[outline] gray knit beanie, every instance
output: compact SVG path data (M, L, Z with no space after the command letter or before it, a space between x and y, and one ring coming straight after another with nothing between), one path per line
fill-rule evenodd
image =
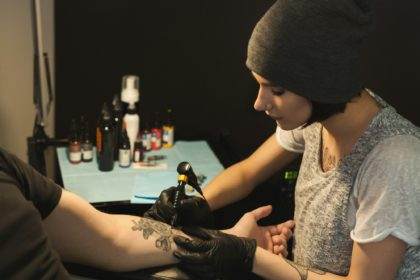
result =
M336 103L347 102L362 89L362 83L360 75L360 65L359 50L363 40L372 28L372 10L367 0L277 0L260 20L254 29L248 45L248 55L246 64L250 70L260 75L266 79L288 90L314 101L325 103Z

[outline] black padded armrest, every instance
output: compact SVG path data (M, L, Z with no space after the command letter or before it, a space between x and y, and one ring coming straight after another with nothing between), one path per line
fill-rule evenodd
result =
M156 279L161 280L173 279L184 280L193 280L180 270L174 265L157 267L130 272L112 272L98 269L82 265L69 263L65 263L64 265L70 274L94 279L106 279L129 280L147 280L151 279L156 280Z

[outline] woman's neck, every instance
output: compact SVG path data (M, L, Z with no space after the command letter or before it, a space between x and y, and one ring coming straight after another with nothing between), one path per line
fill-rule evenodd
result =
M363 90L360 96L355 97L348 103L344 112L335 115L322 122L323 128L323 137L325 137L328 142L333 143L341 147L352 146L366 129L376 114L381 110L381 106L377 102L366 90Z

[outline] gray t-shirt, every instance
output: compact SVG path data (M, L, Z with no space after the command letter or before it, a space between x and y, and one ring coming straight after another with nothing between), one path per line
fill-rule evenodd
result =
M401 116L390 106L379 97L369 92L384 107L374 118L366 130L356 143L351 153L342 159L334 170L323 172L320 165L321 133L321 124L315 123L305 128L286 131L278 127L276 133L277 142L287 150L304 154L295 193L296 204L295 213L296 228L295 233L294 256L296 262L345 276L349 270L353 240L359 243L380 241L391 235L403 240L408 246L404 260L396 279L420 279L420 130Z

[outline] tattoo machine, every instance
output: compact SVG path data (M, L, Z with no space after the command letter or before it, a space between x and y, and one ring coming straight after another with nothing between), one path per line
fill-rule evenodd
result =
M178 210L180 204L181 196L181 195L185 195L185 188L186 184L190 185L191 186L198 192L202 195L203 195L201 188L200 188L198 183L197 178L189 162L180 162L177 168L178 176L178 183L177 188L174 199L174 206L175 210ZM177 211L174 216L172 218L171 225L174 227L176 224L178 216Z

